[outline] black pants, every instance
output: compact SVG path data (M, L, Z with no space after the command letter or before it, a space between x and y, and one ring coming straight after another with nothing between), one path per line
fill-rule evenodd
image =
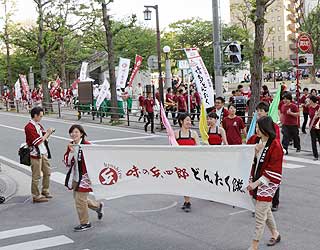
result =
M175 108L172 106L170 106L166 108L165 113L165 114L168 119L169 112L171 112L172 119L175 120L175 116L176 116L175 112Z
M146 122L144 129L145 127L145 131L147 132L147 128L150 123L151 125L151 132L154 132L154 112L148 112L147 115L147 124Z
M288 150L289 143L291 139L293 139L294 145L295 148L299 150L301 149L300 143L299 130L297 125L283 125L282 129L283 137L282 141L282 145L285 150Z
M200 105L196 105L197 118L199 122L200 120L200 113L201 109Z
M301 129L303 133L307 132L305 131L308 119L308 115L310 114L307 113L303 113L304 121L303 122L302 129Z
M279 204L279 196L280 188L279 186L272 200L272 205L273 207L277 207Z
M144 110L140 110L140 115L138 121L140 121L143 117L145 123L145 119Z
M317 145L317 139L320 144L320 130L319 130L312 128L310 131L311 138L311 142L312 146L313 156L316 158L318 158L319 154L318 156Z

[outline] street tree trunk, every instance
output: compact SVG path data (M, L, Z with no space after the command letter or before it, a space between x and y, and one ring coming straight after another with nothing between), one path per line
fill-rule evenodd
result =
M66 56L64 44L64 37L62 36L61 35L58 39L60 47L60 78L62 82L62 86L65 90L67 88L66 77Z
M264 29L266 20L265 19L265 14L267 7L271 5L275 0L256 0L256 6L254 19L255 33L254 45L253 56L253 64L251 74L251 86L252 94L250 99L249 110L249 116L251 116L260 100L260 93L262 85L263 75L263 61L262 61L264 54Z
M49 106L50 100L50 96L48 86L47 74L46 53L44 41L43 36L44 29L43 26L43 14L44 16L43 10L43 6L49 1L45 2L42 2L42 0L35 0L38 10L38 26L39 30L38 39L38 53L40 64L40 70L41 82L43 93L43 107L45 108Z
M102 2L103 23L105 28L106 34L106 39L108 51L107 50L108 58L109 80L110 80L111 102L111 121L114 121L119 119L119 115L117 101L116 83L115 70L114 58L113 41L111 27L110 21L110 17L107 13L107 5L104 0Z
M8 28L9 30L9 18L10 14L8 11L8 1L6 0L4 0L5 17L4 36L4 41L6 49L6 64L7 82L8 86L12 87L12 74L10 58L10 46L9 33ZM12 93L12 92L13 91L9 92Z

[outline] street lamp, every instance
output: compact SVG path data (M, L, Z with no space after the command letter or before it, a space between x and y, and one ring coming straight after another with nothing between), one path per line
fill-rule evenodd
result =
M165 84L166 88L169 88L171 84L171 69L170 60L168 56L168 55L170 51L170 47L169 46L165 46L163 47L163 51L165 54Z
M164 106L164 97L162 77L161 60L161 56L160 37L159 19L158 6L158 5L151 6L147 5L143 7L147 8L143 11L144 15L144 20L151 20L151 11L148 9L151 8L155 9L156 15L156 24L157 42L157 52L158 62L159 80L159 87L160 101Z

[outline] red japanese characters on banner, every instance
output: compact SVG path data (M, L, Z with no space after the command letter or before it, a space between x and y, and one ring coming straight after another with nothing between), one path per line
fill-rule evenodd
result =
M134 79L137 73L138 72L142 62L142 56L138 55L136 55L134 68L131 75L128 85L131 87Z
M23 92L24 95L28 96L29 90L29 86L25 75L20 74L19 76L20 78L22 88Z

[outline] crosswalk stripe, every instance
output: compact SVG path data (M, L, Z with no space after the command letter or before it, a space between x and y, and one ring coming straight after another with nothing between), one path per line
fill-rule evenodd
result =
M45 238L38 240L29 241L16 244L8 245L9 246L0 247L0 250L15 250L19 249L28 250L34 250L47 248L67 244L74 243L74 241L67 237L63 235L58 236L46 238Z
M320 165L320 162L318 161L314 161L310 159L306 159L301 157L285 156L284 159L290 161L294 161L303 163L307 163L316 165Z
M304 168L308 166L303 165L292 164L288 163L284 163L283 166L283 168L293 169L300 168Z
M50 231L53 229L44 225L38 225L36 226L24 227L22 228L14 229L0 232L0 240L18 236L26 235L31 234L48 231Z
M65 179L66 175L60 172L52 172L50 178L53 181L60 184L64 185L65 183Z

